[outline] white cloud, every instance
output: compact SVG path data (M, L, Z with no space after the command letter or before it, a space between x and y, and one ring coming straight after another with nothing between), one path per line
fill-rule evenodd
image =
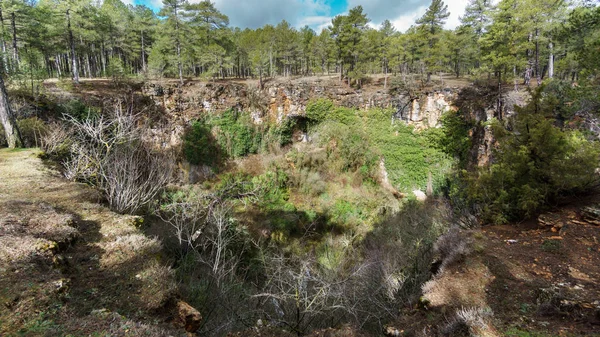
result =
M284 20L288 21L292 26L299 28L308 25L318 33L329 26L334 15L326 0L213 0L217 9L228 16L232 27L251 28L257 28L268 24L275 25ZM347 10L359 5L363 6L363 10L371 21L368 25L377 29L385 19L389 19L398 31L404 32L420 17L424 14L431 0L347 0ZM468 0L445 0L451 14L446 23L445 28L453 29L459 25L459 17L463 15ZM162 0L144 0L150 2L158 8L162 7ZM128 3L135 0L123 0ZM194 3L201 0L189 0ZM338 14L347 14L347 12Z
M460 17L464 15L464 12L468 2L467 0L447 0L446 3L448 5L448 9L450 13L450 15L445 25L445 29L454 29L460 25Z
M297 26L300 27L308 26L312 28L319 34L321 31L331 25L332 17L330 16L309 16L300 19Z
M275 25L283 20L288 21L292 26L299 27L310 18L326 16L330 16L330 8L325 4L324 0L290 0L286 1L278 0L214 0L216 8L229 17L231 26L257 28L269 24Z
M159 9L163 7L163 5L162 0L150 0L151 5L152 7L157 8Z
M413 25L414 25L417 19L424 15L429 5L429 3L416 7L398 16L389 19L396 29L397 31L404 32ZM450 14L443 28L449 29L453 29L460 25L460 16L464 16L464 10L469 0L448 0L444 2L448 5L448 10ZM379 28L381 23L384 20L379 21L373 20L369 25L375 28Z
M394 19L390 20L393 25L397 31L402 32L406 32L411 26L415 24L415 21L421 17L425 12L428 6L422 6L417 8L411 13L402 15Z
M363 7L363 11L372 21L373 25L378 25L382 22L387 19L391 21L395 18L410 16L412 16L415 10L424 6L428 6L431 0L347 0L348 5L348 9L361 5Z

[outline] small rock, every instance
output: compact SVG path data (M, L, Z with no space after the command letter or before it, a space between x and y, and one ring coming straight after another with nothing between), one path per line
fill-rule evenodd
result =
M57 293L65 293L67 292L69 287L70 281L69 279L60 279L54 282L53 283L54 287L55 287L54 291Z
M422 191L418 190L414 190L413 193L418 201L425 201L427 199L427 195Z
M387 326L389 327L385 327L383 333L386 336L393 337L397 337L401 336L404 332L403 330L398 330L397 328L391 327Z

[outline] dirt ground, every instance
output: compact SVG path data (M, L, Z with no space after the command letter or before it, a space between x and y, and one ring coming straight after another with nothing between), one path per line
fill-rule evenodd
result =
M490 226L477 230L465 232L472 248L466 257L437 274L423 288L425 292L420 303L414 306L401 309L402 314L394 326L401 327L405 331L425 331L427 336L439 334L450 328L461 312L473 321L479 336L518 336L522 337L569 336L600 336L600 226L585 219L580 211L586 206L599 205L599 197L588 197L541 215L542 222L535 219L522 223L499 226ZM464 312L484 313L474 318ZM445 332L450 336L459 334Z
M598 205L598 198L591 198L544 215L552 219L547 226L534 221L506 226L498 226L483 228L482 233L485 237L485 253L482 260L495 277L487 290L488 303L495 313L495 318L506 328L513 326L532 331L547 331L552 335L562 336L569 335L600 335L600 252L600 226L585 221L581 214L581 208L587 205Z

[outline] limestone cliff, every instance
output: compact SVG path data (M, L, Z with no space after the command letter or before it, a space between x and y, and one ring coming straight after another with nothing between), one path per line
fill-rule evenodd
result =
M251 84L233 81L221 82L190 82L181 87L177 83L163 82L148 82L143 88L144 94L150 97L168 113L187 121L197 118L203 114L212 114L233 108L249 113L256 124L271 122L279 123L285 118L293 116L304 116L308 102L312 99L325 98L332 100L336 105L361 109L380 108L395 110L394 118L422 128L439 126L441 115L450 108L457 89L445 89L441 91L423 92L416 97L409 97L405 95L392 95L382 88L368 87L360 91L334 80L298 80L296 81L274 81L266 83L263 90Z

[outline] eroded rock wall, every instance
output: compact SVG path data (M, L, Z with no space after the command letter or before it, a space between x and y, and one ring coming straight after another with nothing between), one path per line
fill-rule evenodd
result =
M442 91L423 92L417 97L408 97L404 95L392 95L382 88L370 87L363 90L357 90L333 80L314 80L308 81L267 83L262 90L254 85L241 82L191 82L181 86L174 83L149 83L144 86L143 92L161 106L172 116L181 118L186 122L205 114L219 113L228 109L237 109L249 113L256 124L280 122L285 118L305 115L307 103L312 99L327 98L339 106L363 109L380 108L396 110L394 118L422 128L439 126L441 114L449 110L457 89L446 89Z

